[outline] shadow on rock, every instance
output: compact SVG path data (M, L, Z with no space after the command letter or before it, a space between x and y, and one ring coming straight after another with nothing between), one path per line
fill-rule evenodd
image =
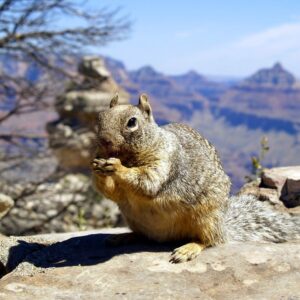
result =
M104 240L112 235L110 234L94 234L90 235L74 237L64 241L55 243L48 246L41 244L27 242L20 240L19 244L10 248L9 256L7 266L7 270L12 271L20 262L28 262L38 267L45 268L72 266L81 266L93 265L104 262L118 255L147 251L145 252L153 252L170 251L179 244L175 243L168 243L160 244L147 240L143 240L141 243L115 247L107 246ZM31 253L24 257L24 253L28 253L29 248ZM20 260L21 256L24 258Z

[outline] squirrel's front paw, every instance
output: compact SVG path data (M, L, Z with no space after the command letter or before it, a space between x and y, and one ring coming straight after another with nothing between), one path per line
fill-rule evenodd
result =
M189 261L197 257L205 247L203 244L195 242L192 242L175 249L172 253L171 255L170 262L175 263L179 263Z
M94 159L92 162L92 166L93 170L97 173L106 174L108 175L113 173L117 171L122 165L120 159L116 158L110 158L108 159Z
M94 158L96 159L93 159L91 163L91 168L92 166L93 171L97 172L101 172L102 168L103 168L106 162L106 160L104 159L100 159Z

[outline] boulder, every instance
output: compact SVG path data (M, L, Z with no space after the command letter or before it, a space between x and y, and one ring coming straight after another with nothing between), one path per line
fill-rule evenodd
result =
M244 185L238 193L238 195L251 195L255 197L260 201L263 201L267 203L273 208L280 211L287 211L286 207L285 207L283 202L280 199L277 190L272 188L265 188L260 186L261 184L261 179L254 181L248 183Z
M299 285L300 279L300 244L293 242L283 244L257 243L229 244L207 249L195 260L180 264L171 264L169 260L170 252L176 245L147 242L134 245L112 248L105 246L104 240L111 234L124 232L124 228L89 232L84 232L73 234L51 235L21 238L15 238L5 249L5 243L1 246L2 258L5 253L9 253L9 273L0 280L0 299L31 299L35 297L39 299L154 299L261 299L298 299L300 295ZM16 256L20 261L13 260Z
M284 211L294 215L300 215L300 166L291 166L289 167L282 167L267 169L263 170L261 178L255 181L250 182L244 185L238 193L238 195L251 195L256 196L259 201L265 201L271 205L275 209L280 211Z
M284 167L268 169L265 169L262 174L262 186L276 190L280 198L284 203L288 207L295 207L300 205L300 166L293 166L291 167Z

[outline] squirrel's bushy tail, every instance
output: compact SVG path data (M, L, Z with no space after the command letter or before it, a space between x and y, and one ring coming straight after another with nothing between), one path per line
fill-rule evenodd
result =
M300 216L291 216L287 214L274 211L264 203L257 200L254 196L246 195L242 195L240 196L235 196L230 198L229 201L228 209L225 216L225 226L228 241L266 241L278 243L293 240L300 239Z

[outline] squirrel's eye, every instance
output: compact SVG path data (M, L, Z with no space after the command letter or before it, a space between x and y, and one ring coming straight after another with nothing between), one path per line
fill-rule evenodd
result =
M134 117L132 118L130 118L127 124L127 127L131 128L135 127L137 123L137 119Z

